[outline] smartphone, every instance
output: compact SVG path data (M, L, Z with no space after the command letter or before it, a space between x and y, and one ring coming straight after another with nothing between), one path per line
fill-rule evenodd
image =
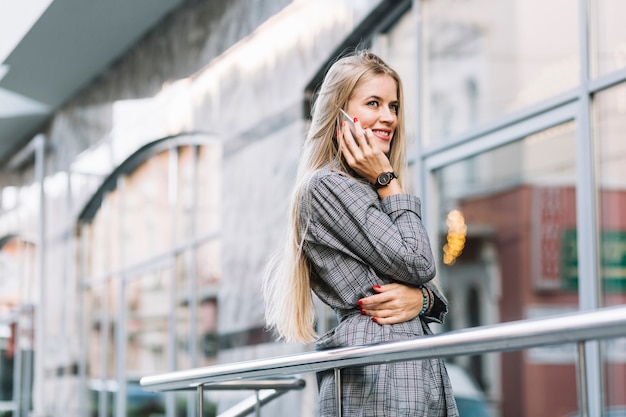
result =
M350 116L342 109L340 109L340 112L338 120L338 128L341 129L341 121L345 121L349 127L351 133L354 139L356 140L356 127L354 121L354 119ZM362 132L367 140L367 136L364 129Z

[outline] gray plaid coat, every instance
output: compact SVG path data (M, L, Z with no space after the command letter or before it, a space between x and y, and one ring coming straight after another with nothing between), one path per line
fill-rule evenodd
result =
M330 169L322 169L313 175L302 197L300 214L304 220L303 232L305 237L304 250L312 270L311 285L317 296L336 311L340 319L339 325L318 339L315 346L319 350L412 338L431 333L427 321L441 322L447 312L447 304L437 288L429 282L435 275L435 266L427 234L421 222L419 198L407 194L390 196L381 201L373 186ZM342 371L343 417L450 417L459 415L443 360L433 359L423 361L401 362L346 369ZM393 325L378 325L368 316L361 315L357 305L358 299L373 294L372 286L395 282L414 286L426 284L436 295L435 305L428 317L418 317L410 321ZM318 416L336 417L333 371L318 374L319 390Z

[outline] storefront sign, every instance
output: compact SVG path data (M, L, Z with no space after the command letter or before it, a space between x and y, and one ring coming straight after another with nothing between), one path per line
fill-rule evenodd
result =
M600 235L600 248L602 285L605 292L626 292L626 231L602 231ZM572 290L577 290L578 286L578 265L577 242L577 233L575 229L569 229L562 232L561 241L561 255L562 267L561 267L563 287Z

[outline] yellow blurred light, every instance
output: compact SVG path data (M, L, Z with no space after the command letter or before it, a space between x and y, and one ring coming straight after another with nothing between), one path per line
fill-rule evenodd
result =
M447 242L443 247L444 254L443 259L444 264L448 265L452 265L463 250L466 240L467 227L463 214L458 210L453 210L448 213L446 220L446 225L448 229L446 238Z

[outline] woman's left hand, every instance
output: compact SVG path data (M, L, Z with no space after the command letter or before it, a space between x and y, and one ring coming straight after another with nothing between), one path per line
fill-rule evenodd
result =
M404 322L412 319L418 316L423 306L423 295L421 289L396 283L372 287L377 294L358 300L359 306L361 313L372 317L375 322L379 324L394 324Z

